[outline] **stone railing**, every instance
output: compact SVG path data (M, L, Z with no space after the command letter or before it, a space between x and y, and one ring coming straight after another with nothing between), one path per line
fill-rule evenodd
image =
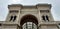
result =
M51 21L47 22L49 21L45 22L43 21L39 23L38 26L43 25L49 25L47 24L52 25L58 25L60 22L60 21Z
M4 21L0 21L0 24L19 24L16 22L12 22Z

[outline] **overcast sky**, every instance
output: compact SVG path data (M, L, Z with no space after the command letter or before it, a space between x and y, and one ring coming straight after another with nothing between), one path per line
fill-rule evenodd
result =
M42 4L40 3L45 3L52 4L51 12L53 17L55 21L60 21L59 17L60 19L60 0L0 0L0 21L5 21L8 14L9 9L8 11L8 5L11 4L16 4L29 5L35 5L39 3Z

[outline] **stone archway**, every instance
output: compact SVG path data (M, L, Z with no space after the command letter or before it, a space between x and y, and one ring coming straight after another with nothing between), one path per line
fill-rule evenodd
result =
M35 26L37 26L34 28L38 29L36 28L38 26L38 22L36 17L33 15L29 15L31 14L27 15L26 15L21 18L21 20L20 25L23 26L24 24L28 24L29 23ZM22 28L23 28L23 27L22 26Z

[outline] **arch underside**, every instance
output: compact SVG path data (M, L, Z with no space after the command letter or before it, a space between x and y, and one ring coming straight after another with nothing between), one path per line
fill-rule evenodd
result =
M22 17L21 20L20 25L22 25L27 22L32 22L36 24L37 26L38 23L37 18L35 16L31 15L26 15Z

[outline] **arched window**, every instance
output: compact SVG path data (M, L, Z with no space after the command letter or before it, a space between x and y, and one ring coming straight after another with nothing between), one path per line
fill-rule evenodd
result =
M10 19L11 22L12 20L15 21L17 16L11 16Z
M13 22L14 21L15 21L17 16L14 16Z
M13 17L12 15L10 18L10 22L13 18Z
M43 14L42 18L45 22L46 21L45 16Z
M45 21L49 21L49 17L46 15L45 17L43 14L42 19Z
M60 23L59 24L60 26Z
M47 15L46 16L46 20L50 21L49 20L49 19Z
M22 29L37 29L38 23L37 18L35 16L31 15L26 15L22 17L21 20L20 24L22 27Z
M2 26L1 22L0 25L1 26Z

